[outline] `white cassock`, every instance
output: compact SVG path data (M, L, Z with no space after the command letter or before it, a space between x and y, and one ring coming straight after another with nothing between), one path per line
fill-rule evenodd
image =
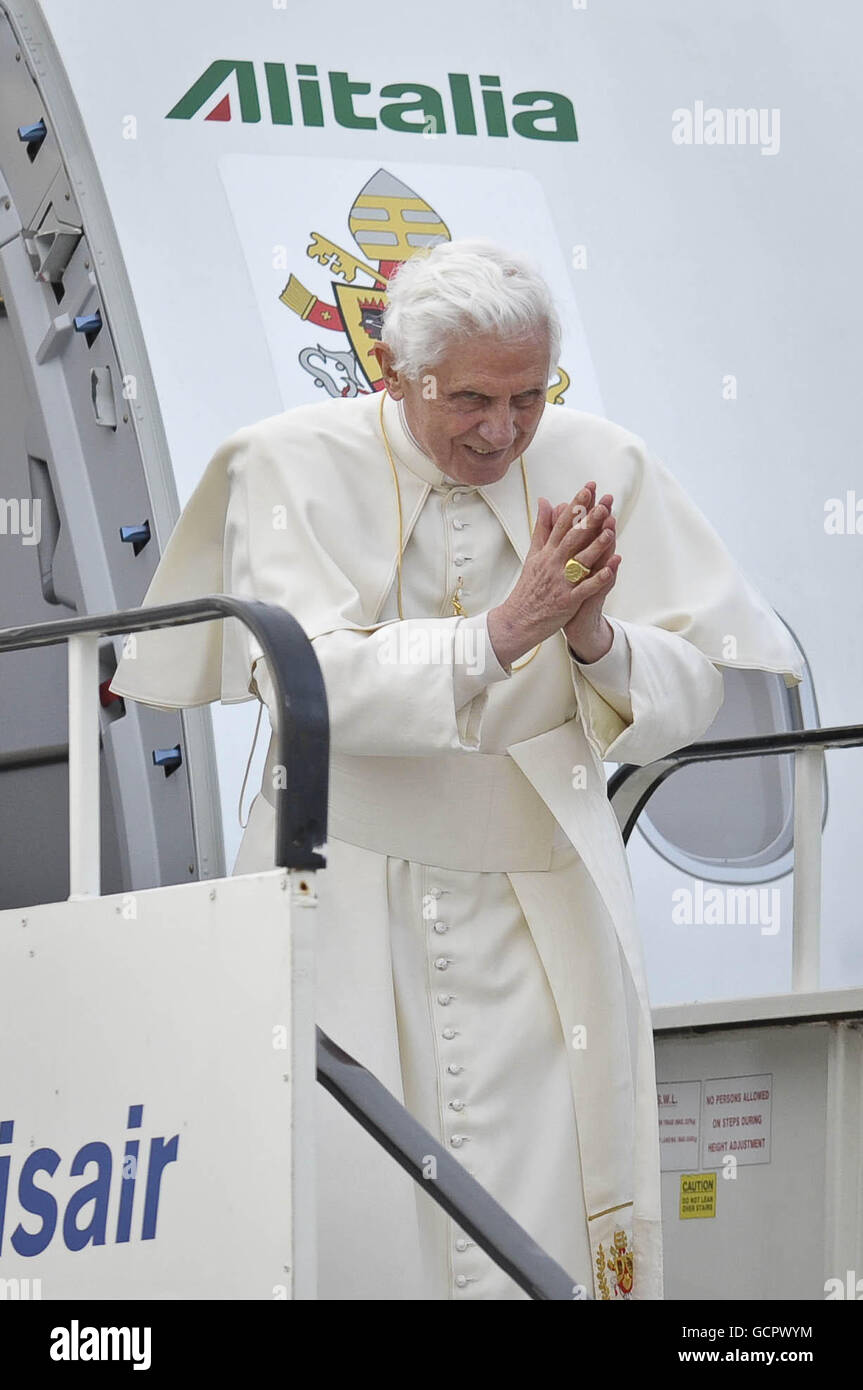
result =
M144 601L149 605L219 590L284 604L312 637L327 689L332 743L327 869L318 876L317 1019L323 1030L374 1073L555 1259L599 1298L658 1298L662 1293L658 1140L650 1015L624 848L606 793L602 759L646 763L701 736L722 702L720 664L763 667L799 680L800 658L781 624L743 578L704 519L633 435L596 417L548 406L525 459L532 499L568 500L589 477L615 497L622 569L606 608L616 636L609 655L585 667L574 661L560 632L522 669L501 669L487 636L486 614L512 591L530 540L519 464L482 489L451 481L416 444L396 403L386 396L382 415L398 473L403 513L402 622L397 611L395 489L380 430L378 396L304 407L238 432L218 450L175 531ZM319 1295L324 1298L515 1299L526 1295L320 1090L318 1115ZM255 639L232 621L139 636L137 657L121 661L111 689L165 707L259 696L275 711L270 675ZM233 873L265 870L273 865L273 740ZM460 575L464 617L453 616L451 598Z

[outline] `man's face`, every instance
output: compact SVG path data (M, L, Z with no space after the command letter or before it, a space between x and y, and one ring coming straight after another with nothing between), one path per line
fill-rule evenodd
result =
M502 478L512 462L525 451L538 426L545 405L549 370L549 340L546 330L542 329L517 338L502 338L493 334L453 339L438 362L412 381L392 371L390 349L381 343L378 352L387 387L394 399L403 399L406 420L417 441L447 476L467 485L484 485Z

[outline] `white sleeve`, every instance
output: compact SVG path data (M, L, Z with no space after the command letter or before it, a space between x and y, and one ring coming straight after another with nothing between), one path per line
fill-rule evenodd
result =
M643 765L699 739L709 727L723 702L724 688L722 674L715 664L688 640L661 628L618 620L627 638L630 654L629 696L631 707L631 720L624 720L605 695L601 695L586 675L593 667L571 662L581 718L590 742L601 759Z
M632 709L630 695L631 663L631 651L625 630L617 620L607 618L613 630L612 645L604 656L591 663L583 663L577 659L571 648L569 648L571 659L583 676L612 709L628 724L632 722Z
M479 747L481 725L490 683L508 678L509 672L500 666L491 647L484 616L411 619L387 623L370 632L342 628L315 638L312 643L326 686L332 745L344 754L382 756L424 756L444 751L475 750ZM269 710L275 728L275 698L267 662L258 648L253 660L250 689L256 688Z
M460 710L470 701L485 694L489 684L512 677L511 667L503 668L497 657L488 632L488 611L462 620L461 633L465 659L454 666L455 708Z

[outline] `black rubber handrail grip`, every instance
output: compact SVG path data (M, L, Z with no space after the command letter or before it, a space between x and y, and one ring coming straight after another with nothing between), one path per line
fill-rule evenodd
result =
M329 718L323 678L311 642L295 618L282 606L225 595L214 594L196 599L0 630L0 652L55 644L81 634L114 635L237 617L250 629L262 647L274 685L278 711L277 762L286 768L285 786L274 789L276 816L275 841L275 866L296 869L325 868L325 858L317 851L326 842L329 752Z
M691 744L645 766L622 764L608 780L608 795L618 820L624 842L628 841L639 816L652 795L669 776L683 767L699 763L749 757L795 753L805 748L819 748L826 749L863 746L863 724L808 730L800 730Z
M317 1079L419 1185L534 1300L570 1301L589 1297L584 1286L579 1286L486 1191L395 1098L379 1080L317 1028ZM435 1162L435 1176L427 1176L430 1158Z

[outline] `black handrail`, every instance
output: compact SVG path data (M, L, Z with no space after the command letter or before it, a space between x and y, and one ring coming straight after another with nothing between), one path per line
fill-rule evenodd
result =
M216 594L189 601L0 630L0 652L50 645L83 634L114 635L237 617L249 627L262 647L274 684L278 711L277 758L287 771L286 786L277 788L275 864L280 867L311 870L325 867L325 858L316 851L326 841L329 746L329 718L323 679L310 639L288 611L277 605ZM576 1283L417 1121L374 1076L317 1029L317 1080L533 1300L588 1300L587 1288ZM424 1174L424 1158L434 1158L437 1178L429 1181Z
M324 682L313 648L301 626L285 608L255 600L215 594L181 602L0 630L0 652L55 644L81 634L114 635L237 617L254 633L264 652L273 678L278 711L277 760L286 770L285 785L275 789L275 866L311 870L325 867L325 859L317 850L326 841L328 784L329 724Z
M560 1301L587 1298L586 1289L574 1281L487 1192L394 1097L371 1073L317 1028L317 1079L391 1156L532 1299Z
M644 766L623 763L608 781L608 796L617 817L624 843L628 841L639 815L652 795L669 776L683 767L699 763L748 757L794 753L806 748L833 748L863 746L863 725L850 725L821 729L792 731L691 744Z

